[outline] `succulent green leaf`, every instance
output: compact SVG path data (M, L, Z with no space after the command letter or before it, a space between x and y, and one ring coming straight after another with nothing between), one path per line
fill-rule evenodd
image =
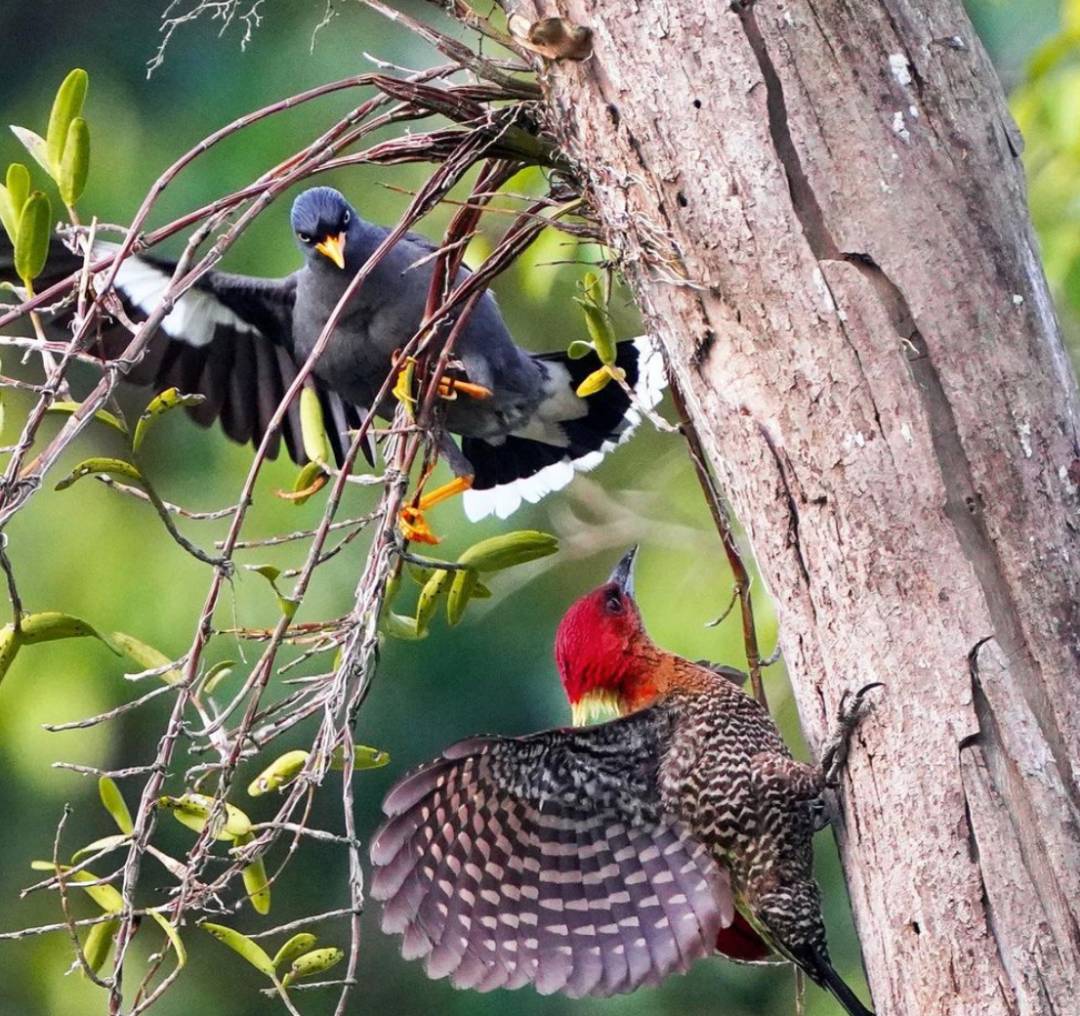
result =
M57 181L59 191L64 203L70 207L75 205L84 191L88 175L90 155L90 138L88 125L82 117L76 117L70 124L59 169L59 175Z
M98 782L99 795L103 805L113 819L117 826L125 836L131 836L134 830L134 825L129 810L116 782L108 776L102 776Z
M51 203L47 195L40 191L33 191L21 209L14 245L14 264L16 273L26 286L30 286L32 282L43 270L47 257L52 225Z
M616 362L617 348L616 337L607 308L604 302L600 280L594 273L590 272L585 275L580 284L583 296L574 298L584 311L588 331L593 345L602 363L606 365L612 365Z
M415 618L402 615L392 612L387 612L384 616L381 623L382 629L386 635L396 639L408 641L415 641L425 638L428 633L419 629Z
M303 954L311 950L317 940L315 935L308 932L299 932L283 944L273 958L273 964L276 969Z
M325 475L325 469L319 461L310 461L301 468L293 485L293 493L287 500L296 505L301 505L305 503L316 493L317 489L314 485L319 477Z
M94 841L76 851L71 858L73 863L92 854L105 850L110 850L129 841L129 836L120 834L113 834Z
M172 812L177 821L196 832L202 832L213 809L214 799L191 791L179 797L164 796L158 799L158 805ZM250 820L246 814L231 804L225 803L224 812L218 810L213 834L215 839L233 841L250 836L252 829Z
M478 542L461 554L457 562L468 566L479 572L490 572L505 569L556 553L558 549L558 541L555 536L539 531L522 530L500 535Z
M109 636L112 644L137 664L144 670L155 670L165 667L174 662L162 652L132 636L122 632L112 632ZM174 666L160 674L162 681L173 686L180 682L183 676L181 670Z
M107 425L126 435L128 433L126 424L116 416L106 410L102 409L94 412L94 419ZM81 403L70 401L58 401L53 403L47 408L47 412L73 413L81 409Z
M580 359L594 352L594 348L592 344L583 340L574 340L569 345L567 349L567 355L572 359Z
M91 637L100 641L115 654L119 655L121 651L112 643L111 639L98 631L85 621L75 616L64 613L48 611L27 615L22 619L20 642L27 644L33 644L70 638Z
M120 459L104 457L95 457L82 462L56 484L55 490L59 491L69 488L79 480L89 475L101 473L120 476L141 483L143 479L138 469L130 463Z
M269 913L271 906L271 891L264 859L261 854L241 869L241 876L249 899L255 911L261 915ZM250 834L236 839L236 847L242 847L253 839Z
M235 660L223 660L213 665L206 673L203 683L203 692L208 695L212 694L216 689L219 684L230 676L235 665Z
M121 923L115 919L102 922L91 927L82 945L82 951L88 967L96 974L105 963L112 948L114 937Z
M456 626L462 618L478 578L477 570L470 568L456 571L449 593L447 603L447 619L450 626Z
M165 933L176 954L179 968L185 966L187 961L186 948L183 944L176 927L161 914L151 910L150 915L162 929Z
M449 587L450 573L442 568L433 572L423 586L418 599L415 620L417 631L426 633L438 606L440 600Z
M88 85L88 76L85 70L76 67L67 75L56 93L50 115L45 139L47 164L54 179L59 179L60 168L70 128L75 118L81 116Z
M30 191L30 175L28 170L22 163L13 163L8 166L5 183L0 189L0 221L13 246L17 235L19 218Z
M0 629L0 681L2 681L14 660L21 643L13 625L9 623Z
M354 754L353 767L354 771L366 770L380 768L389 764L391 756L386 751L363 745L354 745ZM340 745L331 754L331 768L338 770L343 770L345 754Z
M247 789L249 796L256 797L280 789L293 781L303 768L307 761L309 753L300 749L287 752L277 758L258 775L249 785Z
M333 455L324 420L321 404L317 393L314 388L305 386L300 395L300 418L303 444L306 456L314 463L327 463Z
M608 366L604 365L591 373L577 386L576 393L580 398L586 398L604 389L613 378Z
M190 407L199 405L205 400L205 396L198 394L181 394L177 388L173 387L163 391L153 398L139 418L136 424L132 445L134 451L138 451L152 423L160 416L167 412L180 406Z
M36 162L51 176L52 172L48 159L46 141L33 131L16 125L10 125L10 129L16 137Z
M289 971L282 979L282 985L286 986L296 980L325 972L341 960L344 956L344 951L335 947L325 947L310 951L299 956L293 961Z
M98 882L98 877L85 870L70 872L68 867L63 865L55 865L50 861L33 861L30 866L35 870L51 872L64 877L66 881L83 889L100 908L107 913L118 914L123 910L123 899L121 894L114 886L107 884L86 885L81 883L91 883Z
M276 973L274 965L270 957L254 940L234 929L221 925L208 922L203 922L201 928L236 952L255 968L271 979L275 979Z

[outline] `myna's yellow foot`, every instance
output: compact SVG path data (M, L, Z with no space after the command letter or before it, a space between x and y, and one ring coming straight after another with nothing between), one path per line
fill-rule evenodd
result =
M399 525L403 536L410 541L435 545L441 539L432 532L424 517L425 511L438 504L471 488L473 481L471 475L457 478L422 496L416 504L403 507L399 514Z

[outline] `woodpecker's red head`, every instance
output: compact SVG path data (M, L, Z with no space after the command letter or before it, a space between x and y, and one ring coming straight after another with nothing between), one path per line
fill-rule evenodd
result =
M575 602L561 621L556 637L556 660L562 682L571 706L575 725L596 722L627 713L643 705L642 697L646 692L652 647L633 596L633 570L638 549L636 545L622 558L607 582Z

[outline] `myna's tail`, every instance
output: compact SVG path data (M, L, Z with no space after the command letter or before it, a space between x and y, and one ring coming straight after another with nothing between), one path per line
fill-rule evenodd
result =
M532 503L568 484L576 471L592 470L606 454L627 439L641 420L634 403L651 410L659 401L666 383L662 356L655 341L646 336L618 343L616 366L625 371L625 381L634 393L633 403L622 386L613 380L591 395L578 397L576 388L601 365L595 354L573 360L563 352L535 356L545 372L544 397L528 424L497 442L467 437L462 439L462 452L474 469L472 488L464 496L465 513L474 521L493 513L503 519L519 507L523 500Z

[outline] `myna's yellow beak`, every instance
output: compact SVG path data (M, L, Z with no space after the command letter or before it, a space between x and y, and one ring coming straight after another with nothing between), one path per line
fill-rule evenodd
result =
M342 232L336 236L328 236L315 245L315 249L329 259L340 269L345 269L345 254L346 234Z

